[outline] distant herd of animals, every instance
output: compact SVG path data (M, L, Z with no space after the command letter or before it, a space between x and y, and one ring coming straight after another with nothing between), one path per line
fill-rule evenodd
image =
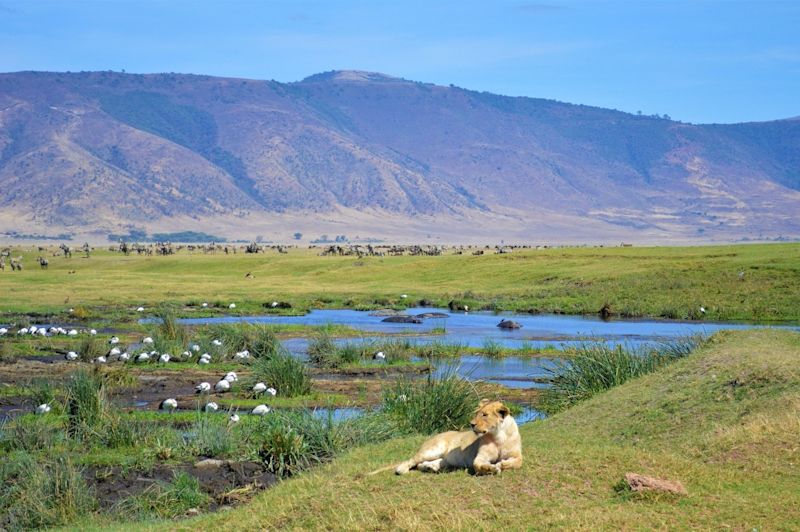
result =
M322 247L319 256L355 256L359 258L408 255L413 256L440 256L447 253L458 255L469 253L475 256L487 254L507 254L519 249L548 249L548 245L518 245L498 246L457 245L453 246L441 245L408 245L337 244ZM203 244L175 244L171 242L139 243L120 242L107 248L111 252L120 253L127 256L133 253L146 256L159 255L173 255L184 250L190 254L198 253L209 254L223 253L227 255L241 253L250 254L265 253L270 250L282 254L288 254L290 249L300 249L295 245L261 244L254 242L244 245L211 243ZM63 243L56 247L37 246L40 254L36 260L42 270L47 270L50 262L45 256L72 258L73 248ZM7 264L12 271L23 271L22 255L12 257L12 248L6 247L0 251L0 271L5 271ZM95 249L87 242L73 250L82 253L85 258L89 258ZM319 248L315 244L307 249Z

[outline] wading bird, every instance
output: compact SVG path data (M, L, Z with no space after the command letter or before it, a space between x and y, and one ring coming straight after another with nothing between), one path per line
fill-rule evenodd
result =
M172 412L177 409L178 405L176 398L169 398L162 401L159 407L160 409Z
M261 416L265 415L270 412L271 409L266 405L265 404L261 404L252 409L252 413L253 415L257 415Z

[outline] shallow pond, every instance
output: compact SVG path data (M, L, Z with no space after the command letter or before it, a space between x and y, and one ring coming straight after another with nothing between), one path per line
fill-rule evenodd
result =
M366 332L362 338L335 339L338 344L365 342L377 343L388 339L374 334L403 334L404 339L417 344L425 344L435 342L478 348L494 345L510 348L539 348L548 347L560 349L589 341L602 341L610 345L622 345L633 348L696 334L708 335L723 329L744 329L769 326L751 323L727 323L692 321L636 320L603 320L596 317L479 312L452 312L447 309L414 307L406 310L407 315L427 313L444 313L449 317L424 319L422 324L383 322L384 317L369 312L349 310L314 310L303 316L258 316L181 319L181 323L195 325L245 322L249 323L321 325L332 324L344 325ZM543 386L539 381L547 375L547 368L553 368L556 359L517 357L492 358L478 355L468 355L453 359L435 361L437 374L453 371L470 379L480 379L517 388L527 388ZM308 338L294 338L283 341L284 346L296 356L305 357L308 346ZM501 319L510 319L519 323L522 327L514 330L499 329L497 325ZM800 330L798 325L780 325L776 327ZM444 334L432 334L435 330L444 330Z

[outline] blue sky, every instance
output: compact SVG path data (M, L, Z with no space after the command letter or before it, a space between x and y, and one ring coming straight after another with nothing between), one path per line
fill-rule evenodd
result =
M26 0L0 0L0 71L39 70L66 71L124 69L129 72L182 72L291 81L331 69L357 69L377 71L410 79L507 94L549 98L636 112L668 114L673 118L695 123L764 120L800 116L800 0L781 2L759 1L639 1L635 2L567 1L350 1Z

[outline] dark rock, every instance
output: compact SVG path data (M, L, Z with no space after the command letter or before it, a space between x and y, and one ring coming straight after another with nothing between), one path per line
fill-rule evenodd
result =
M403 316L390 316L382 320L383 322L396 323L423 324L423 320L415 316L409 316L405 315Z
M517 322L510 320L503 319L500 323L497 324L497 327L504 329L518 329L522 327L522 325Z
M414 316L421 319L436 319L449 318L449 315L445 313L433 312L427 313L421 313Z

